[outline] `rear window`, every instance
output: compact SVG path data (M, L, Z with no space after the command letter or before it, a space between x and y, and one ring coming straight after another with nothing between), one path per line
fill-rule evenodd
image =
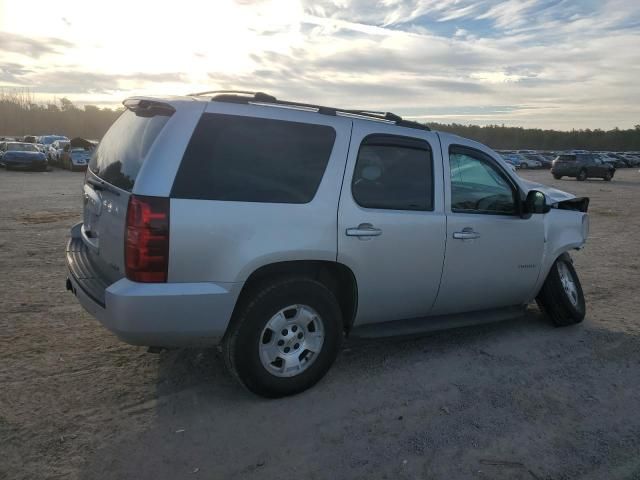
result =
M259 118L216 114L204 114L196 128L186 150L172 189L172 197L179 198L272 203L308 203L313 199L324 174L336 137L335 130L328 126Z
M113 124L98 145L89 163L89 169L103 180L115 186L128 191L132 190L143 161L151 146L170 117L166 115L140 116L127 109Z

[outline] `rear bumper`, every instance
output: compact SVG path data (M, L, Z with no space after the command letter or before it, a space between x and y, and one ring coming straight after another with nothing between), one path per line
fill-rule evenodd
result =
M242 285L237 283L139 283L123 278L108 286L92 265L79 233L81 223L72 228L72 237L67 246L68 288L75 294L82 306L108 329L124 341L134 345L157 346L180 346L213 345L219 343L226 330Z

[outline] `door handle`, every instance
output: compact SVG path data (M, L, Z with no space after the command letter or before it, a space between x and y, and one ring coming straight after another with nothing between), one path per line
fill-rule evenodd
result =
M453 238L456 239L463 239L461 240L470 239L476 239L480 237L479 233L474 231L471 227L466 227L460 232L454 232L453 234Z
M364 223L357 226L359 227L346 228L346 236L365 237L373 237L382 235L382 230L374 227L369 223Z

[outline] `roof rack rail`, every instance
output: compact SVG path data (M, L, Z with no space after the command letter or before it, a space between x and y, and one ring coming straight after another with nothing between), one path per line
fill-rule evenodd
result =
M199 96L212 95L211 100L232 103L240 103L244 104L255 103L269 104L287 107L310 109L314 110L321 114L330 115L344 114L393 123L399 126L429 131L431 130L427 125L404 119L399 115L389 112L385 112L366 110L343 109L299 102L280 100L273 96L262 92L227 90L215 90L189 94L189 96Z

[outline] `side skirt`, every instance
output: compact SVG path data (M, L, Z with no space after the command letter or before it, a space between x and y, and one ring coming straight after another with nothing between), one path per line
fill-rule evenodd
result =
M447 315L442 315L398 320L354 326L349 335L354 338L375 338L397 336L407 336L473 325L490 323L518 318L524 315L527 306L520 306L511 307Z

